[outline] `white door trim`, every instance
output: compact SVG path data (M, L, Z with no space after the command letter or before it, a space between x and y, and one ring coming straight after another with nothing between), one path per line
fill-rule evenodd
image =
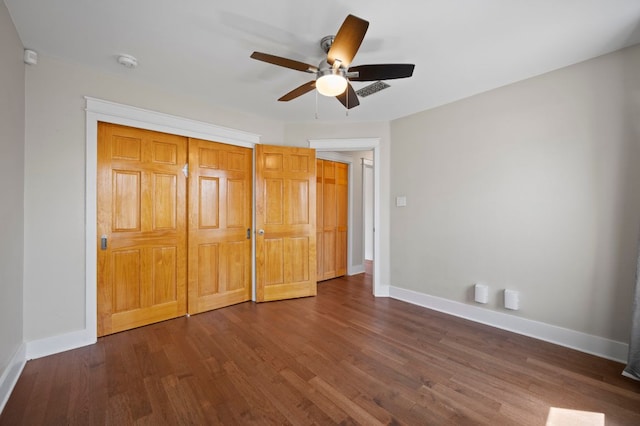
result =
M84 342L95 342L97 338L97 243L96 239L97 223L97 139L98 122L105 122L161 132L219 142L242 147L252 148L259 143L259 135L208 123L171 115L89 97L85 97L86 101L86 122L85 229L85 319Z
M380 165L380 138L346 138L344 139L309 139L309 146L319 152L326 151L360 151L373 150L374 180L374 257L378 257L380 252L380 199L380 173L376 171L376 165ZM379 259L374 259L373 278L373 292L374 296L383 296L388 295L388 290L383 287L380 281L381 275L381 263Z

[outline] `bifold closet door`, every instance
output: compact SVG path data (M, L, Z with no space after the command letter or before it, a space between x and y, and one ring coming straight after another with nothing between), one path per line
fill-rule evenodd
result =
M187 216L186 211L186 179L182 169L186 162L187 138L99 122L98 130L97 223L98 283L98 335L100 336L184 315L186 311Z
M318 202L321 203L317 210L319 219L318 233L319 247L317 262L318 266L318 280L330 279L345 275L347 271L347 246L348 216L348 164L326 160L317 160L317 180Z

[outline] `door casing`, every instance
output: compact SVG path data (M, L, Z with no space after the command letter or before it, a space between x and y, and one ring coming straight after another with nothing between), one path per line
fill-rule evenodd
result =
M382 284L381 277L381 224L380 220L381 214L381 176L380 168L381 162L381 147L380 138L349 138L339 139L334 138L330 139L309 139L309 147L316 149L316 156L319 158L334 159L329 155L325 154L329 152L352 151L360 151L373 150L374 178L374 230L374 256L375 258L373 266L373 294L377 297L389 297L389 287ZM353 223L351 223L351 215L349 215L349 221L348 228L353 230ZM350 179L349 188L350 193L353 193L352 183ZM348 256L350 256L351 248L349 245L348 250ZM349 257L348 262L348 267L352 263ZM348 241L352 240L352 235L349 235Z

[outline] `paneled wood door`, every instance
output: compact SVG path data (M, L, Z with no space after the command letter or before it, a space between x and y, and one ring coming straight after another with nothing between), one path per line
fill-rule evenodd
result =
M316 190L315 149L257 145L256 151L256 299L260 302L316 295L316 225L315 221L316 205Z
M321 159L317 159L316 162L316 253L317 263L316 272L317 280L320 281L324 280L324 246L323 242L324 226L323 194L324 168L324 161Z
M186 261L187 257L186 183L182 168L186 162L187 140L183 137L104 123L98 123L98 174L97 179L98 209L98 336L105 335L186 314Z
M348 221L348 176L349 168L348 164L336 162L336 190L336 243L335 247L336 269L336 277L343 276L347 273Z
M347 241L348 219L348 164L326 160L317 160L317 201L319 205L317 209L318 224L317 233L318 257L317 261L318 269L317 275L319 280L330 279L345 275L347 271Z
M246 301L251 299L251 274L252 172L252 149L194 139L189 139L189 242L188 293L188 310L190 315Z

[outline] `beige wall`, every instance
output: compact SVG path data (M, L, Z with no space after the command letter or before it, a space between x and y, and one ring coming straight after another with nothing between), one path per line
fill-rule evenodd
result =
M353 225L351 246L352 250L352 265L357 266L364 266L364 231L363 192L363 173L362 158L366 158L372 160L373 156L372 151L354 151L348 153L352 159L352 166L350 171L353 176L353 193L351 197L351 204L349 207L349 212L352 218Z
M260 134L264 143L275 143L283 139L283 124L223 109L158 88L125 81L119 76L100 73L87 68L41 55L38 66L26 69L26 108L25 199L25 274L24 279L25 317L25 339L29 341L85 329L85 214L85 101L83 96L89 96Z
M25 100L25 66L22 60L23 47L4 3L0 2L0 95L0 378L23 341L23 227L24 156Z
M475 281L485 281L490 287L491 301L487 308L627 343L630 331L630 314L640 213L640 45L421 113L391 123L391 197L406 195L408 207L391 207L391 285L473 305L470 289ZM521 291L521 311L504 311L498 291L505 287Z

